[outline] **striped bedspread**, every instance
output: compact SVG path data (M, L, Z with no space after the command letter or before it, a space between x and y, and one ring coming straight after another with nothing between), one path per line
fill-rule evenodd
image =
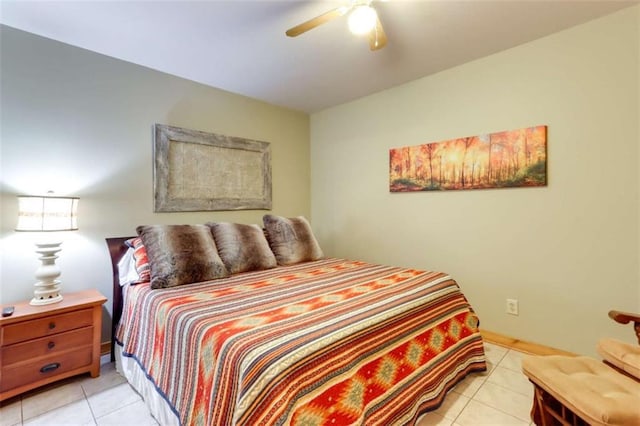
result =
M447 391L468 373L486 369L482 343L477 327L477 319L455 281L445 274L338 259L327 259L290 266L240 274L225 279L160 290L151 290L147 284L126 287L123 317L118 328L117 340L123 347L123 355L135 358L163 396L175 410L182 424L213 425L375 425L414 424L420 413L439 405Z

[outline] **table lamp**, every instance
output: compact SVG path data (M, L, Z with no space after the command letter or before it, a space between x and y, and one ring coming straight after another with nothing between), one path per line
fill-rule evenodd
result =
M77 230L77 210L79 198L75 197L40 196L18 196L18 223L15 231L40 232L48 232ZM35 284L34 297L31 301L30 305L45 305L60 302L63 298L60 292L60 282L59 278L61 271L54 261L58 258L57 254L60 250L61 241L53 241L36 243L36 250L42 263L36 271L35 276L38 281Z

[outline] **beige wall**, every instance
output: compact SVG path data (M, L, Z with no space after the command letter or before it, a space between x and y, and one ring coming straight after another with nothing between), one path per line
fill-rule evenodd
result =
M591 353L598 337L609 334L632 342L630 328L612 324L605 317L609 308L640 311L640 172L640 83L640 7L635 7L562 33L311 116L286 110L4 27L0 36L1 69L0 214L0 302L7 303L31 297L37 260L33 248L34 235L15 233L16 194L42 193L48 190L80 197L80 231L66 234L60 259L64 291L95 287L109 296L111 275L104 237L131 234L140 223L200 223L211 219L258 223L264 211L154 214L152 210L152 124L160 123L272 142L274 212L286 215L309 214L326 254L386 263L449 271L458 280L479 314L486 329L576 352ZM549 185L545 188L402 194L388 193L388 148L517 128L539 124L549 125ZM503 314L506 297L519 299L521 314L517 318Z
M337 107L311 115L312 213L314 228L326 253L337 256L446 271L456 278L480 316L484 329L579 353L593 354L597 339L608 334L633 342L631 328L615 325L606 315L609 308L640 311L639 218L639 79L640 7L635 7L510 50ZM388 191L388 149L542 124L548 126L548 187L540 188L392 194ZM516 317L505 314L505 299L519 299L520 315Z
M0 302L7 303L32 297L35 270L39 264L32 244L34 235L14 232L17 210L15 194L41 194L50 189L61 195L79 196L79 231L66 234L58 263L62 270L63 292L93 287L107 295L111 294L111 271L104 237L134 234L136 225L148 223L202 223L212 220L260 223L264 211L177 213L153 214L152 183L152 125L158 123L271 142L272 153L273 213L287 215L310 215L309 115L266 104L15 30L3 27L1 35L2 110L1 163L2 205L1 209Z

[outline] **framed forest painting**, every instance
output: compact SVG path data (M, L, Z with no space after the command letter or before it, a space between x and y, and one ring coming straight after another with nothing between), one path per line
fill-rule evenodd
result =
M547 186L546 164L547 160L547 126L538 126L429 143L421 145L390 149L389 175L391 192L405 192L451 190Z

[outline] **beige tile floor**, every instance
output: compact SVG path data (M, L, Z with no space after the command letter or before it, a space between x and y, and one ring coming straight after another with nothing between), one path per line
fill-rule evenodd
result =
M0 403L0 426L27 425L157 425L139 396L116 371L114 365L105 358L100 377L93 379L85 375L59 382ZM530 425L529 413L534 389L519 369L522 353L495 345L486 343L485 347L489 367L487 372L472 374L456 386L447 396L441 407L424 415L419 422L419 426L439 425L450 426L491 425L495 426L510 425Z
M438 409L424 415L419 421L418 426L465 426L488 425L496 426L527 425L533 424L530 419L530 411L533 399L533 386L524 375L521 370L521 361L523 353L485 342L485 350L488 366L487 372L471 374L452 389Z

